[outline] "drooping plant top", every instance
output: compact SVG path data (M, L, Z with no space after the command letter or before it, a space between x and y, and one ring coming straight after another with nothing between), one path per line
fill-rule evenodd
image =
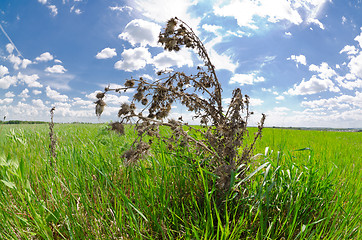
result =
M108 86L103 93L97 93L96 114L100 116L105 105L104 97L108 91L125 92L130 89L137 90L130 103L123 103L118 113L121 123L134 123L138 135L130 150L126 151L123 156L128 161L135 161L146 153L149 148L149 142L144 141L144 136L157 136L167 143L170 150L182 147L188 148L188 152L201 153L211 160L213 166L230 165L234 168L236 163L244 163L248 161L256 140L260 137L265 118L263 113L258 129L253 141L238 154L240 148L247 133L247 123L252 112L249 111L249 97L242 94L239 88L233 90L231 101L228 107L224 109L222 105L222 90L216 74L215 67L212 63L204 45L191 28L184 22L177 18L173 18L168 21L165 29L159 34L159 42L168 51L178 51L183 47L193 49L203 61L204 66L198 66L196 74L188 75L183 72L166 70L157 72L159 78L154 81L142 78L126 80L122 88L112 89ZM180 103L193 113L193 119L198 119L201 127L194 128L183 121L181 117L175 120L169 117L172 106L176 102ZM165 126L173 132L168 136L160 136L159 131L159 126Z

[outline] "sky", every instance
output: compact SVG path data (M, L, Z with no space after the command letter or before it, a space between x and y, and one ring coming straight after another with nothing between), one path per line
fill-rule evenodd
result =
M266 116L265 126L299 127L362 128L362 0L190 0L0 0L0 118L5 115L7 120L23 120L50 121L50 108L56 107L54 118L55 122L101 122L118 121L117 113L121 104L130 101L134 93L130 92L120 94L110 93L105 99L107 105L102 116L98 119L95 114L95 95L107 86L116 87L122 86L126 79L143 77L152 81L157 79L157 71L167 69L192 73L202 63L194 51L184 48L177 53L165 51L157 42L159 33L169 19L176 16L189 24L203 42L216 68L223 91L223 104L228 105L233 89L239 88L251 98L251 109L255 113L248 124L256 125L263 112ZM181 115L192 123L192 115L180 106L176 104L170 117Z

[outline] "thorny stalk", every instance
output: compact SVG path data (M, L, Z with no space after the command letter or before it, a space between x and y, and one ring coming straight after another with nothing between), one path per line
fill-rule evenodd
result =
M113 89L108 86L105 91L97 94L96 109L96 114L98 118L102 113L106 104L103 99L109 91L121 93L131 89L137 90L130 103L123 103L118 113L120 120L117 124L133 123L137 136L130 149L123 154L123 158L129 163L135 162L148 152L152 140L148 142L144 141L144 136L156 137L165 143L170 151L182 148L186 148L188 152L200 155L209 160L206 167L220 177L216 186L223 192L230 190L230 180L232 173L241 164L249 163L256 141L260 138L266 116L263 113L257 130L252 143L243 147L244 140L248 134L247 127L248 121L253 112L249 112L249 96L242 94L239 87L232 92L232 99L228 107L224 110L222 104L221 86L218 80L215 69L203 44L190 27L184 22L177 18L172 18L167 23L166 28L159 34L159 41L163 46L165 50L178 52L182 46L195 50L204 63L204 66L198 66L196 74L187 75L183 72L175 72L168 70L157 72L160 78L154 81L148 80L141 77L137 79L132 78L125 81L124 87ZM171 108L176 102L184 106L193 114L194 121L198 119L201 127L191 127L181 117L177 120L169 118ZM171 132L170 136L162 135L159 132L161 126L168 128ZM237 153L242 146L243 148L242 154ZM136 105L141 106L140 110L136 110Z
M56 153L55 149L56 147L56 138L54 134L54 124L53 120L55 108L54 106L50 111L51 116L51 120L49 124L50 133L49 131L50 142L49 146L51 154L51 157L49 161L50 166L53 166L53 160L55 165Z

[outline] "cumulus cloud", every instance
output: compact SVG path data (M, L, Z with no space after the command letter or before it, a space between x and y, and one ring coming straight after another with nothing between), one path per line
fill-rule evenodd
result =
M251 98L249 99L250 101L250 106L254 106L253 107L262 105L264 102L263 100L256 98Z
M9 54L12 54L13 50L15 49L13 45L14 44L9 43L6 45L6 49Z
M358 53L358 51L355 46L347 45L339 52L340 54L345 52L349 55L354 55Z
M240 84L240 86L247 85L252 85L255 83L260 82L264 82L265 80L265 78L260 76L256 76L258 75L258 72L253 72L249 74L236 74L230 79L229 83L231 84L236 83Z
M97 53L96 58L99 59L106 59L111 58L115 56L117 56L116 49L114 48L107 48L109 47L105 48L99 52Z
M122 12L127 11L131 12L133 9L133 8L129 6L125 6L119 7L120 6L115 6L113 7L108 7L113 11L118 11Z
M188 67L192 67L193 65L192 55L190 51L184 48L177 52L171 52L165 51L160 53L153 58L153 63L156 69L158 70L167 69L173 66L181 67L187 65Z
M186 22L196 31L199 25L201 18L192 16L189 10L190 7L197 4L197 1L189 0L175 0L171 1L167 0L133 0L129 1L129 5L143 15L143 16L163 25L167 20L176 16Z
M45 70L46 72L53 73L65 73L67 70L61 65L55 65L51 67L47 67Z
M58 14L58 10L56 6L54 5L48 5L50 6L46 6L51 10L51 14L54 16L56 16Z
M48 86L46 88L46 94L48 98L49 96L49 98L60 102L64 102L68 100L68 96L67 95L63 95L58 92L57 91L52 89Z
M0 77L2 77L9 73L8 68L6 66L0 65Z
M158 42L158 36L161 30L161 26L152 22L147 21L140 19L134 19L126 25L125 29L118 37L129 42L134 46L138 44L139 44L144 47L148 45L153 47L157 46Z
M8 89L10 86L15 85L16 85L17 81L17 77L15 76L5 75L7 76L5 76L1 78L0 79L0 88L4 89Z
M6 98L4 99L0 99L0 105L7 105L12 103L13 101L13 99L11 98Z
M329 79L327 78L322 79L318 78L315 74L309 79L311 80L306 81L303 79L301 83L297 85L296 83L292 88L287 91L288 94L293 95L308 95L317 93L329 90L329 91L336 92L340 91L338 87L335 87L334 83Z
M39 76L37 74L29 75L25 75L19 72L17 76L20 81L28 85L28 87L35 88L40 88L44 86L38 82Z
M304 65L308 64L307 63L306 58L304 55L292 55L288 58L286 59L288 60L292 60L296 62L297 64L298 67L298 63Z
M15 96L16 95L12 92L7 92L5 95L6 98L11 98Z
M350 107L362 108L362 92L356 91L355 96L343 94L345 95L343 95L331 98L314 100L310 101L303 101L301 104L303 107L316 108L335 109L334 108L340 109L341 108L352 108Z
M26 87L19 95L19 97L24 98L28 98L31 96L28 95L29 91Z
M285 98L285 97L281 95L279 96L278 96L274 99L279 100L284 100Z
M32 103L35 107L42 108L46 108L46 107L41 99L34 99L33 98Z
M337 75L337 73L330 67L329 67L328 63L324 62L322 62L320 66L314 65L316 64L312 64L309 66L309 70L312 71L320 73L318 75L318 76L323 79L330 78Z
M362 32L360 34L354 38L354 40L358 42L361 49L362 47ZM362 26L361 29L362 30Z
M310 24L311 23L316 25L322 29L323 31L325 29L324 25L317 19L310 18L312 19L308 19L307 22L308 23Z
M38 2L40 2L42 4L46 4L47 2L47 0L38 0Z
M40 55L40 56L35 58L36 61L45 62L50 61L54 59L53 55L48 52L46 52Z
M129 72L140 69L146 66L147 63L150 62L151 58L151 54L148 50L148 48L143 47L139 47L137 48L124 50L122 54L120 55L124 58L121 60L115 63L115 66L114 64L115 69L127 71Z
M10 61L9 62L13 64L13 68L16 70L17 70L21 67L23 69L27 68L27 66L33 62L28 59L22 59L19 57L12 54L11 54L6 58Z
M202 27L205 31L211 32L217 34L217 31L221 29L222 29L222 27L217 25L215 25L203 24Z
M258 29L257 23L254 21L255 17L261 17L272 23L283 21L298 25L304 22L309 23L317 24L320 28L324 28L323 24L316 18L322 9L324 5L329 0L311 1L295 1L279 0L277 1L232 1L226 4L222 1L214 7L214 13L219 16L234 17L237 21L238 25L242 27L248 27L254 29ZM304 21L302 15L306 16Z
M362 78L362 52L360 52L359 55L356 56L351 58L351 60L348 65L349 68L351 73L360 78Z
M219 36L214 39L206 43L205 46L211 59L212 59L212 62L217 70L223 69L231 71L231 72L235 72L236 69L239 65L238 61L237 63L233 62L232 58L225 53L220 54L215 50L215 46L219 43L222 42L222 38L223 37Z
M42 91L38 90L34 90L31 92L35 95L38 95L42 93Z

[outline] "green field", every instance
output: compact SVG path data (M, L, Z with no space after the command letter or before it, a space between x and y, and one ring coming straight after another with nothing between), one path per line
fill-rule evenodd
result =
M120 155L130 147L134 134L129 129L123 137L108 131L104 125L88 124L56 124L54 130L57 138L56 159L55 167L50 167L49 133L48 125L0 125L0 239L362 239L361 221L362 211L361 181L362 177L362 133L290 130L266 128L254 154L261 153L251 162L248 177L233 193L229 201L217 200L211 184L215 175L203 169L197 156L192 161L167 152L161 145L153 149L151 156L133 166L124 166Z

